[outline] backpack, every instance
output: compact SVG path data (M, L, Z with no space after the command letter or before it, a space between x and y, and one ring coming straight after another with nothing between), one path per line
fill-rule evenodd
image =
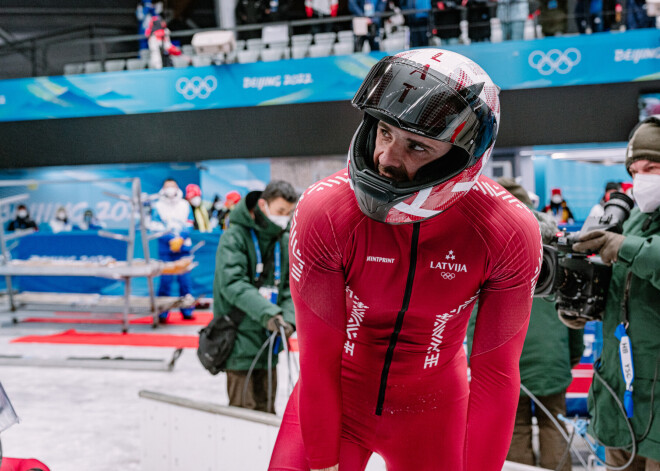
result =
M197 355L202 365L213 375L226 371L226 362L233 349L238 325L245 313L238 311L226 316L213 318L207 326L199 331L199 343L197 351Z

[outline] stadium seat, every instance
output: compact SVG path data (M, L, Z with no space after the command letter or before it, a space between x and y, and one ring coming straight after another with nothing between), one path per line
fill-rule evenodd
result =
M236 43L236 50L244 50L246 45L246 41L244 40L237 40Z
M181 55L182 56L171 56L172 64L175 68L184 68L189 66L190 64L190 57Z
M309 47L309 57L323 57L331 55L333 45L331 42L326 44L314 44Z
M278 24L276 25L265 25L262 29L262 40L263 44L269 45L283 43L288 44L289 40L289 30L287 24Z
M260 51L264 46L263 42L261 38L251 38L246 41L246 45L248 50L253 50Z
M323 33L316 33L314 36L314 42L316 45L327 44L332 44L335 42L337 35L335 32L327 32Z
M340 43L345 42L349 42L353 44L355 40L355 37L352 30L343 30L343 31L339 31L337 34L337 39Z
M125 68L126 64L126 60L124 59L119 59L115 60L109 60L105 61L104 66L106 71L123 71Z
M299 44L293 43L292 47L291 48L291 58L294 59L300 59L306 57L308 53L309 45L307 44Z
M147 66L148 60L144 58L130 58L132 59L127 59L126 64L127 71L128 70L136 70L145 69Z
M284 47L268 48L261 50L261 61L266 62L270 62L275 61L282 60L284 56Z
M90 61L84 63L83 72L86 73L96 73L103 72L103 63L99 61Z
M298 34L300 35L295 35L291 36L292 47L293 46L300 45L309 46L312 42L313 38L313 34Z
M261 51L260 49L246 49L248 50L238 51L237 54L237 62L242 64L249 63L257 62L259 58Z
M390 53L399 52L406 49L406 39L402 36L397 37L393 37L381 40L381 50L386 51L384 52Z
M70 75L79 74L83 73L84 67L82 63L72 63L68 64L65 64L64 67L63 71L64 75Z
M338 42L333 45L333 55L349 55L354 53L354 46L355 48L353 41L349 42L343 41L345 42Z
M195 67L199 67L208 66L212 64L212 57L209 55L194 55L192 58L192 65Z

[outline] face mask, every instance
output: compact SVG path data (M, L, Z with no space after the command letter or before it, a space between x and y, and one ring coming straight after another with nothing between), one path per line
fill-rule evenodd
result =
M201 203L201 197L197 196L190 198L190 204L195 207L199 207Z
M178 191L176 188L172 187L168 187L163 190L163 195L168 198L173 199L177 196Z
M656 174L638 174L634 177L633 184L633 196L641 211L645 213L650 213L656 210L660 205L660 175Z
M20 218L26 218L28 214L26 210L20 210L18 211L17 212L17 216Z
M221 202L216 202L214 205L214 209L217 210L218 210L222 209L223 205Z
M66 213L64 212L58 212L56 216L57 219L62 221L66 220Z
M551 201L556 204L560 204L562 201L562 197L558 195L554 195L551 197Z
M270 221L277 225L283 229L285 230L288 225L290 220L290 216L278 215L272 215L269 210L267 204L265 207L265 212Z

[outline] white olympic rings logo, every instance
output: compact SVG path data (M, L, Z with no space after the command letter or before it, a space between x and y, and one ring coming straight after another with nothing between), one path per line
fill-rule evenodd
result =
M565 74L571 71L573 67L577 65L581 59L581 52L577 49L572 47L562 51L557 49L553 49L545 53L539 50L534 51L529 55L528 60L529 65L537 70L541 75L549 75L555 72Z
M455 273L447 272L442 272L441 275L445 280L452 280L456 277Z
M217 79L213 76L210 75L203 78L196 76L191 78L183 77L178 79L175 86L178 93L182 94L185 99L190 100L196 98L205 99L209 97L212 92L217 88Z

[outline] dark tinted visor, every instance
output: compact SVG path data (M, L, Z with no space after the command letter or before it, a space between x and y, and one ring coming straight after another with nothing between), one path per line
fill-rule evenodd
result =
M479 97L483 83L462 87L452 81L449 77L443 76L429 68L402 58L386 57L374 66L353 99L353 105L379 118L390 122L400 128L431 138L452 143L464 149L472 156L480 157L491 144L496 132L496 122L493 113Z

